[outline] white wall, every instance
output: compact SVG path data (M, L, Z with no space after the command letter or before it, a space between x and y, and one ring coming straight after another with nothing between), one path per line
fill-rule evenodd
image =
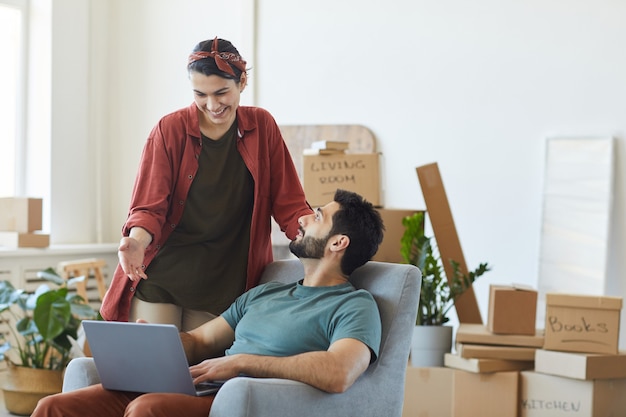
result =
M303 3L286 0L260 0L258 31L258 104L269 109L281 123L361 123L373 129L386 163L384 174L385 204L391 208L424 208L424 204L414 167L431 162L439 164L466 259L470 269L487 260L494 268L475 284L479 302L485 321L489 282L521 282L537 285L545 138L551 136L617 136L616 213L625 213L625 172L626 57L624 51L626 3L611 1L464 1L400 0L377 2L323 0ZM621 271L625 271L626 227L622 214L614 217L609 273L610 291L615 294L625 294Z
M51 219L45 222L53 244L118 242L122 224L127 214L128 204L141 150L150 130L161 116L193 102L185 68L188 55L195 43L218 35L233 41L244 55L253 53L254 3L250 0L222 0L218 1L188 0L181 2L173 0L37 0L51 3L52 97L50 105L52 161L50 180L51 196ZM242 103L255 95L252 87ZM47 120L36 117L35 125L39 126Z
M141 148L150 129L163 114L192 102L184 68L189 49L198 41L216 35L232 40L252 66L253 86L243 97L271 111L281 124L360 123L372 129L385 159L383 180L387 208L424 208L414 167L438 161L468 266L487 260L494 269L475 285L484 319L489 282L537 283L545 137L554 136L613 136L617 138L615 214L609 261L609 293L624 295L626 290L620 271L626 270L626 226L622 213L626 211L625 131L626 127L626 56L624 52L626 3L610 0L497 1L493 0L460 1L394 0L383 2L365 2L358 0L295 2L288 0L193 1L159 0L110 0L106 3L91 1L90 45L100 45L107 57L91 87L102 93L90 99L92 121L99 129L62 130L76 141L84 140L83 134L100 137L102 173L99 200L104 208L100 236L105 241L117 241L126 210ZM65 100L75 99L69 90Z
M92 226L95 209L95 187L92 167L95 160L95 155L91 146L93 142L88 139L90 132L89 117L89 67L88 33L89 17L87 3L74 0L54 0L51 12L51 110L50 114L51 154L50 203L52 219L50 227L51 241L56 242L62 235L66 243L80 241L93 242L95 238L95 230ZM33 60L31 64L37 66L37 62ZM35 123L41 123L42 119L37 119Z
M192 103L193 98L187 75L186 65L189 52L198 42L218 36L230 40L237 46L244 57L251 46L252 17L250 13L249 0L222 0L218 1L188 0L181 2L173 0L134 0L130 2L122 0L110 0L110 25L108 29L107 44L110 62L107 67L110 105L106 108L108 135L102 139L110 142L110 166L116 167L110 174L110 189L103 194L110 196L108 226L104 235L106 239L119 240L121 226L127 214L128 205L141 151L149 132L163 115ZM246 103L247 96L242 98L242 103Z

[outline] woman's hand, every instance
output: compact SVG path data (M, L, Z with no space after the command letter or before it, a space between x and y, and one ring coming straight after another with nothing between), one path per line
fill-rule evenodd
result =
M118 248L118 256L120 265L125 273L131 281L138 281L141 279L147 279L144 262L145 250L150 243L152 239L151 235L144 229L137 227L133 227L128 237L123 237L120 241L120 245Z

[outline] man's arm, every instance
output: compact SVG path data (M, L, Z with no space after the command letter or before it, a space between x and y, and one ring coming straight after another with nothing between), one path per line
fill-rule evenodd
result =
M220 316L188 332L181 332L180 335L189 364L196 364L206 359L223 356L226 349L230 347L234 340L234 331L226 321L225 319Z
M345 338L334 342L327 351L309 352L287 357L277 357L240 354L207 360L190 368L196 383L208 380L224 380L243 374L255 377L291 379L305 383L327 392L338 393L346 391L367 368L370 362L371 354L369 347L357 339Z

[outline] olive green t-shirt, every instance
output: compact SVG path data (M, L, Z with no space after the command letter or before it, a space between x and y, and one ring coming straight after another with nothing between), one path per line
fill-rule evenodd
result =
M171 303L190 309L205 311L218 315L230 305L245 289L247 270L254 183L253 179L236 147L237 129L236 122L222 138L213 141L203 135L198 171L190 189L181 221L146 270L148 279L140 282L136 294L142 301Z

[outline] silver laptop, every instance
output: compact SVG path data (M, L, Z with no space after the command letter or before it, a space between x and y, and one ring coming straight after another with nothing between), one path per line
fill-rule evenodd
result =
M105 389L150 393L156 392L171 393L179 393L197 396L207 395L217 392L223 382L207 382L195 386L189 370L189 366L177 328L173 325L84 320L83 325L88 343L102 384Z

